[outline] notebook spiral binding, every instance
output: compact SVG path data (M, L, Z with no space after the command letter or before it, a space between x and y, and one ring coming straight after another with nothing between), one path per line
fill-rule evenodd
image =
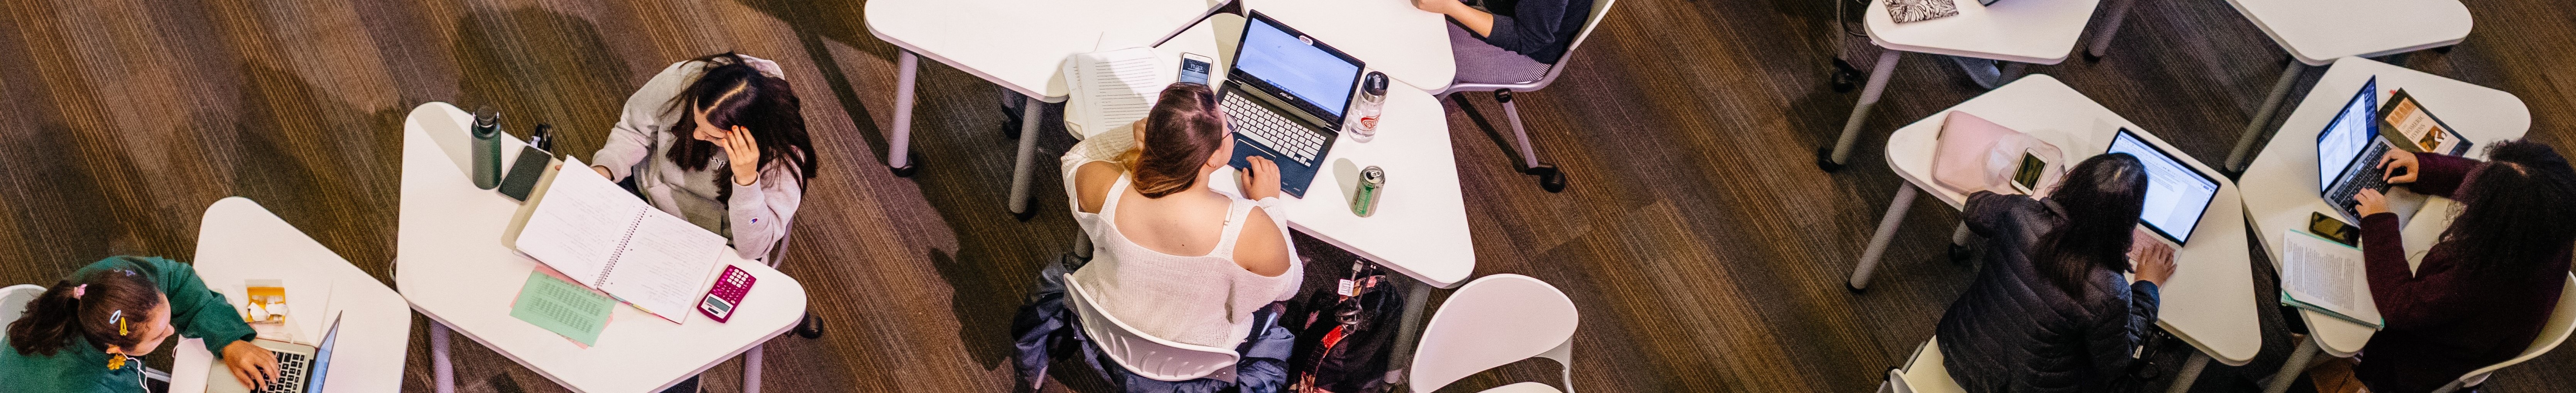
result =
M640 228L641 223L650 212L649 210L639 210L634 219L630 220L629 227L621 238L618 246L607 259L598 278L594 281L593 288L604 288L612 274L623 253L628 250L635 232Z

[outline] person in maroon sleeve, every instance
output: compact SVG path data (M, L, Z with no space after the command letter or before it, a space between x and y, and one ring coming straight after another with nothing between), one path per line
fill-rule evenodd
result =
M2388 211L2384 195L2367 189L2355 197L2362 220L2363 247L2369 284L2385 325L2364 347L2353 373L2370 391L2384 393L2424 392L2434 390L2467 372L2515 357L2537 336L2554 308L2570 266L2570 246L2576 246L2576 170L2549 146L2520 140L2499 142L2488 149L2491 161L2483 162L2456 156L2391 151L2380 160L2388 184L2402 184L2419 193L2450 198L2463 207L2419 265L2410 272L2402 246L2398 216Z

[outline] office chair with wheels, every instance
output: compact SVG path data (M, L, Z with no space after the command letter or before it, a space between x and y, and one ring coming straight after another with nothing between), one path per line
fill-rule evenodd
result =
M1138 375L1160 381L1182 381L1204 378L1232 382L1239 355L1231 349L1203 346L1174 342L1138 332L1131 326L1099 309L1087 290L1068 273L1063 278L1068 306L1075 310L1081 330L1108 357L1118 366Z
M1522 57L1518 59L1498 59L1497 63L1521 64L1501 70L1485 70L1486 74L1473 75L1462 73L1456 76L1452 84L1434 95L1448 95L1469 91L1493 91L1496 99L1503 107L1518 142L1518 149L1523 161L1522 173L1539 176L1540 187L1550 192L1561 192L1566 186L1566 176L1555 166L1538 160L1512 98L1512 92L1538 90L1547 86L1567 68L1575 50L1598 26L1616 0L1595 0L1585 24L1553 65L1541 64L1514 53L1501 53L1496 56Z
M1572 338L1579 321L1577 309L1567 296L1551 285L1533 278L1516 274L1497 274L1472 281L1451 295L1426 324L1408 370L1408 384L1413 392L1425 393L1437 390L1475 373L1533 357L1548 358L1562 364L1566 393L1571 393ZM1482 391L1486 393L1557 393L1557 389L1538 382L1523 382Z
M2555 309L2544 326L2542 333L2519 355L2504 362L2480 368L2472 371L2436 390L2435 393L2449 393L2472 388L2482 383L2497 370L2533 359L2553 349L2570 337L2571 333L2576 333L2576 274L2571 274L2567 280Z

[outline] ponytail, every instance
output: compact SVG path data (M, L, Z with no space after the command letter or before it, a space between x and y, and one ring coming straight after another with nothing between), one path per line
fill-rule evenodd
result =
M133 266L111 269L97 270L58 282L30 303L22 318L8 325L7 336L11 348L26 356L53 356L70 344L74 337L84 338L94 349L103 351L110 345L131 349L141 343L144 336L130 327L140 326L163 301L159 287L147 276L138 272ZM123 318L131 318L128 329L121 331L117 321Z

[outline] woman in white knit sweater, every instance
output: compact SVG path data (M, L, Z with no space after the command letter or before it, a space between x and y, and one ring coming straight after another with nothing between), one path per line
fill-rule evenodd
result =
M591 157L594 170L614 181L632 178L649 204L727 238L742 258L764 261L787 232L788 222L800 205L805 181L815 176L815 159L801 112L801 104L773 62L744 55L726 53L673 63L630 97L606 144Z

